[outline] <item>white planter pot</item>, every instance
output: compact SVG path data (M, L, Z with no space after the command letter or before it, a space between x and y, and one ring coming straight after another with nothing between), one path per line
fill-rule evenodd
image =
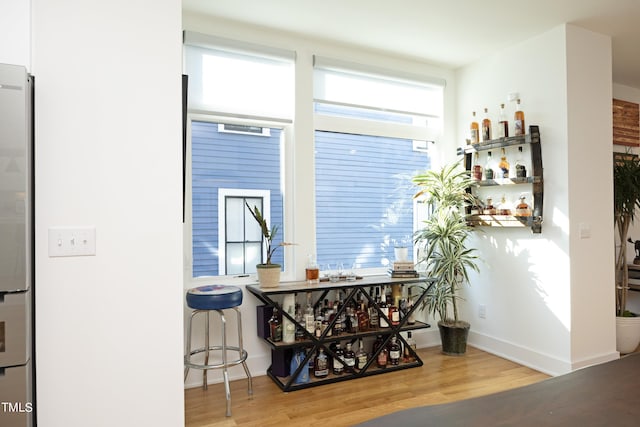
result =
M394 249L394 253L395 261L408 261L408 247L395 247Z
M616 348L619 353L626 354L635 351L640 343L640 317L616 317Z
M257 264L257 270L258 280L261 288L271 288L278 287L280 280L281 266L277 264Z

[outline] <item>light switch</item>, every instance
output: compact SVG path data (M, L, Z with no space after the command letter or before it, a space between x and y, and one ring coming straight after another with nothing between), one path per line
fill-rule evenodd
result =
M586 239L591 237L591 233L590 224L586 223L580 223L579 226L579 235L580 239Z
M96 231L95 227L51 227L48 231L48 239L49 257L84 256L96 256Z

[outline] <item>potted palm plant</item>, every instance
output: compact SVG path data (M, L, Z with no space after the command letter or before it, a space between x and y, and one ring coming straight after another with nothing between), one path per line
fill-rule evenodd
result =
M273 225L269 228L267 221L257 206L251 207L245 202L246 206L260 227L262 236L266 246L266 263L261 263L256 265L258 279L261 287L278 287L280 280L281 265L276 263L272 263L271 259L276 250L281 246L285 246L289 244L284 242L275 245L273 241L279 229L277 225Z
M429 170L415 175L411 181L420 188L413 198L422 199L429 206L430 216L424 223L423 228L417 231L414 236L416 245L421 249L417 262L425 265L426 273L437 280L424 301L423 306L433 318L437 315L443 353L450 355L461 355L465 353L468 333L471 324L459 319L458 304L460 288L469 282L469 271L478 271L476 249L465 246L472 229L466 222L465 207L470 204L476 203L476 199L468 189L474 184L468 171L463 169L460 161L446 166L439 170Z
M640 317L628 311L626 306L629 287L627 256L627 243L630 225L634 222L636 210L640 205L640 158L627 152L625 155L617 156L614 163L614 218L620 245L616 258L615 278L616 308L616 326L617 350L621 353L628 353L634 351L640 342Z

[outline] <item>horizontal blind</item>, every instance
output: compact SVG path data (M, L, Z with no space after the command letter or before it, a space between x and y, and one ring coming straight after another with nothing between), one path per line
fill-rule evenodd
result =
M446 83L445 80L411 73L390 70L318 56L314 56L314 98L316 102L363 108L370 108L393 112L431 117L442 117L443 107L443 90Z
M188 106L191 111L201 111L229 115L266 118L289 121L293 118L294 94L294 70L295 52L190 32L184 32L184 49L185 71L189 76Z

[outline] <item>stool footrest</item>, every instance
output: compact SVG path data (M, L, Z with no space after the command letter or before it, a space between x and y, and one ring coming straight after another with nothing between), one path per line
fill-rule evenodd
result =
M203 353L207 350L204 348L198 348L200 349L192 350L184 359L184 363L186 367L191 368L204 370L220 368L224 367L225 365L224 363L210 364L206 365L202 364L197 364L190 361L190 357L196 354ZM239 353L239 359L227 360L226 365L227 367L238 365L246 361L248 355L246 349L241 351L239 347L227 346L227 351L234 351ZM222 351L222 346L210 346L208 351Z

